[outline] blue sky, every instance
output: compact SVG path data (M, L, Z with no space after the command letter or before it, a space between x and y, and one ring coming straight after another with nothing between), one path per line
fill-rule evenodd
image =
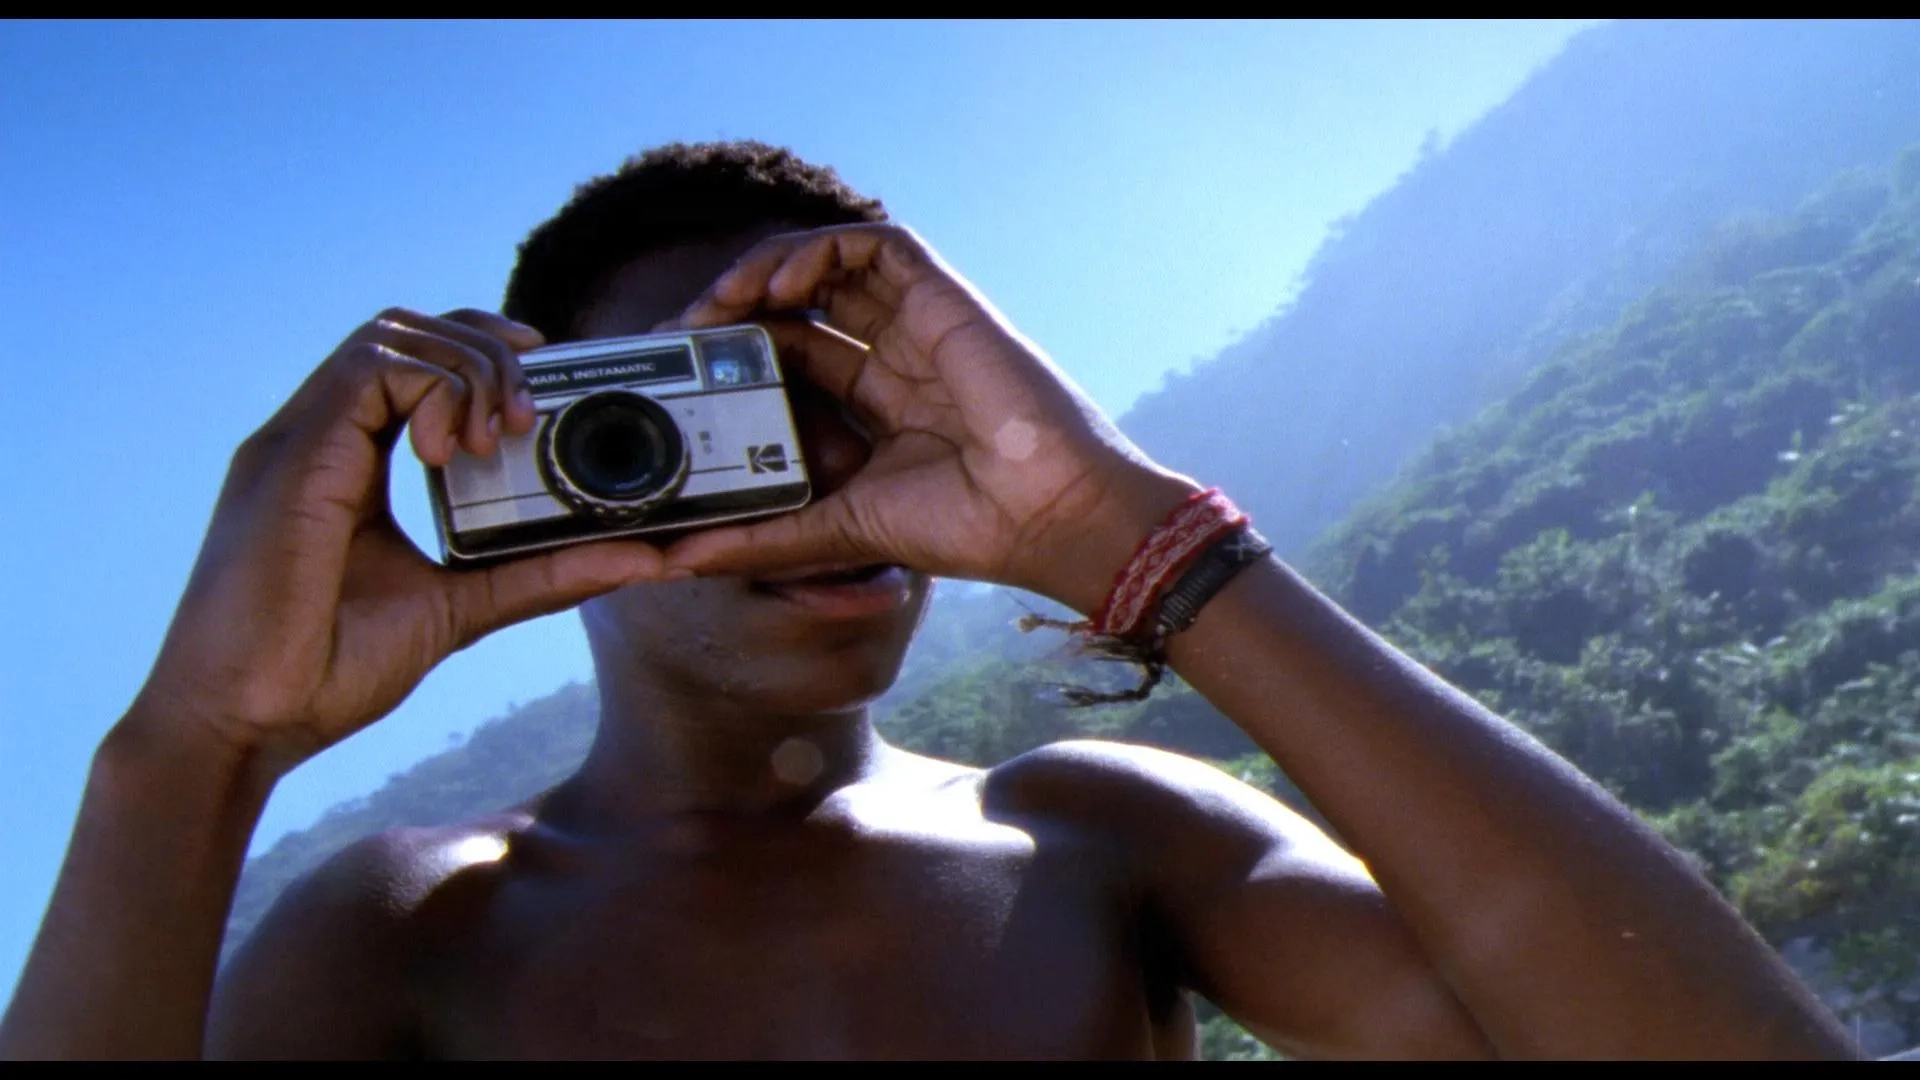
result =
M1332 220L1358 209L1411 165L1428 131L1448 138L1506 97L1583 23L827 24L262 24L0 23L0 309L8 417L0 429L8 601L0 628L0 813L13 829L0 879L0 986L11 986L47 899L95 744L138 689L169 619L233 447L356 325L391 303L432 311L496 304L518 240L583 181L642 148L673 139L753 137L788 145L886 200L1111 411L1255 325L1278 305ZM591 672L578 623L564 615L505 631L444 664L393 716L297 771L273 798L256 845L309 822L330 804L362 793L482 720ZM392 488L402 525L432 548L420 474L402 457Z

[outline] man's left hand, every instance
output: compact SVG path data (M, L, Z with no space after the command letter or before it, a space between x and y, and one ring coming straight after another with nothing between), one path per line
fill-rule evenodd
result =
M825 314L826 325L798 319L768 320L787 366L844 402L875 439L871 459L845 485L793 514L754 524L701 532L667 551L669 571L749 575L894 563L931 574L995 582L1039 592L1086 613L1096 608L1139 540L1196 486L1150 464L1046 356L911 232L895 225L854 225L772 237L749 251L675 321L685 328L709 327L813 310Z

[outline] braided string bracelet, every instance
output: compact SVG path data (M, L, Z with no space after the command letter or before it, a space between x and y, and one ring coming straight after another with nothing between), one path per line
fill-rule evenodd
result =
M1044 627L1063 630L1079 640L1083 650L1096 659L1129 663L1142 670L1142 681L1130 690L1103 692L1074 685L1056 688L1072 707L1144 700L1165 677L1167 638L1191 626L1201 607L1243 568L1269 553L1272 546L1252 530L1250 519L1216 488L1192 494L1146 537L1117 575L1103 606L1088 620L1064 621L1029 613L1018 622L1023 633Z

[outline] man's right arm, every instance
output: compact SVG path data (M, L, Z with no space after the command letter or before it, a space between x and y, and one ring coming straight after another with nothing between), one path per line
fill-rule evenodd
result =
M419 891L417 851L389 833L357 841L287 888L221 973L212 997L205 1040L205 1056L214 1059L289 1059L373 1060L417 1057L421 1054L409 914Z
M241 862L264 798L264 786L216 748L160 739L136 714L115 728L97 753L70 851L16 997L0 1026L0 1058L132 1057L181 1059L205 1052L218 1057L385 1057L408 1052L402 961L394 884L405 879L404 851L382 836L356 843L289 888L213 989L222 933Z
M213 739L169 738L161 725L135 712L115 726L95 755L73 835L47 913L0 1027L0 1059L97 1058L179 1058L197 1055L225 917L245 851L269 787L241 756Z
M590 597L659 574L659 553L638 542L604 542L567 548L469 572L438 567L400 530L387 503L388 464L404 431L422 463L444 466L458 451L489 456L502 435L530 431L536 416L520 375L516 352L541 343L537 332L484 312L462 311L438 319L392 308L353 333L236 453L189 582L145 687L99 749L48 911L0 1028L0 1058L189 1058L201 1054L223 928L250 837L273 784L296 764L386 715L445 657L504 625L571 607ZM323 1019L307 1029L333 1039Z

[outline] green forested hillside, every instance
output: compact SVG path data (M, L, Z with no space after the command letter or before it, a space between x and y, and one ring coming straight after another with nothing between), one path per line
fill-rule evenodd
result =
M1645 298L1612 328L1562 350L1511 399L1434 445L1401 484L1323 541L1311 559L1320 581L1403 648L1541 737L1636 807L1689 852L1777 945L1804 938L1835 954L1834 995L1854 1015L1915 1035L1920 1013L1920 623L1920 146L1902 156L1892 177L1850 173L1790 217L1742 222L1722 229L1673 284Z

